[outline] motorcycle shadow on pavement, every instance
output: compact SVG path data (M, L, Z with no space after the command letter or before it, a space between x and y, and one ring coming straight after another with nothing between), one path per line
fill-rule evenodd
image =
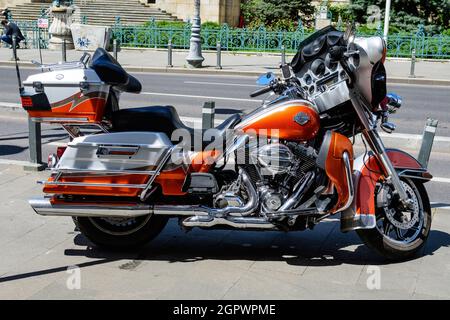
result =
M0 148L0 156L12 155L21 153L27 149L28 149L28 147L24 147L13 145L1 145Z
M322 222L313 231L293 232L288 233L280 232L239 231L231 230L207 230L195 229L187 233L179 229L176 220L171 221L160 235L148 245L138 250L125 252L109 251L96 247L80 233L74 239L74 245L86 248L66 249L65 256L80 256L111 261L127 259L131 260L135 263L157 261L167 261L171 263L189 263L202 260L225 260L269 261L284 263L296 266L311 266L315 267L326 266L336 266L345 264L360 265L381 265L394 263L379 256L362 243L355 232L341 233L339 229L339 219ZM437 230L431 230L427 243L415 259L432 254L441 248L450 246L450 234Z
M67 256L93 259L85 262L75 263L78 268L93 267L123 260L131 260L118 267L124 270L134 270L142 263L156 261L166 261L170 263L190 263L204 260L235 261L266 261L284 263L294 266L303 267L319 267L336 266L348 264L355 265L385 265L394 263L377 255L361 243L355 232L344 234L339 231L339 220L335 220L322 222L322 230L286 233L280 232L262 232L218 230L194 230L187 234L179 230L176 220L169 223L165 231L151 243L139 250L125 252L109 251L96 247L81 234L76 234L73 244L81 248L67 249L63 252ZM426 245L421 251L417 258L432 255L441 248L450 247L450 234L439 230L431 230L429 238ZM57 267L12 275L0 278L1 283L67 271L68 266L64 264Z

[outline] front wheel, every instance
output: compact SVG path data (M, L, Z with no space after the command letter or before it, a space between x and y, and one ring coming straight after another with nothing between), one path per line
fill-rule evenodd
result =
M422 183L414 180L407 179L403 179L402 182L406 192L412 201L412 208L408 211L402 210L399 201L393 192L392 188L386 184L378 188L376 199L376 227L372 229L365 229L357 230L357 233L364 243L386 258L392 260L405 260L411 258L416 255L423 246L429 234L432 219L429 199L425 188Z
M106 218L78 217L76 220L80 231L91 241L98 246L110 249L123 250L134 249L144 245L156 237L163 229L167 223L168 219L166 216L150 215L146 215L132 218Z

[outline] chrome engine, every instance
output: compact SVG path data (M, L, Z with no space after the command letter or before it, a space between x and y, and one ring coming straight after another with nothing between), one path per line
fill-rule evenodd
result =
M302 144L291 142L284 144L272 144L267 148L260 148L258 159L258 166L260 169L263 185L259 187L260 197L263 211L269 212L278 211L297 188L299 184L307 172L313 169L316 165L317 153L314 148ZM270 151L266 150L270 147Z
M249 163L242 166L250 179L254 188L257 190L261 206L260 205L261 212L273 212L279 210L299 187L306 173L312 170L316 167L316 163L317 153L315 149L309 146L292 142L284 143L272 143L250 149ZM224 208L228 206L238 207L243 205L247 200L246 192L240 178L223 188L215 197L214 202L215 207L220 208Z

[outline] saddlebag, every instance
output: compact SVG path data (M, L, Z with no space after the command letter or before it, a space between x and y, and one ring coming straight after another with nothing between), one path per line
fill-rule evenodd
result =
M45 193L56 194L86 195L125 197L138 197L143 190L148 190L155 179L160 173L163 168L168 168L173 145L166 135L162 133L142 132L125 132L123 133L113 133L101 134L79 137L70 142L56 166L52 170L52 174L48 181L43 182Z

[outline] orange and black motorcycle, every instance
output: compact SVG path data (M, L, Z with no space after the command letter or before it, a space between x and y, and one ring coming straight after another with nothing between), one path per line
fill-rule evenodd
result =
M311 229L323 219L340 213L341 232L356 231L365 244L389 259L406 259L415 254L425 243L431 226L430 204L424 184L433 178L414 157L400 150L385 148L377 132L377 125L389 133L396 128L387 118L401 106L401 97L386 93L386 72L383 64L386 56L386 44L381 37L357 38L350 27L344 33L328 27L317 32L302 42L298 52L290 64L282 65L279 79L270 73L259 78L258 83L264 86L250 96L254 97L271 92L272 99L245 116L234 115L215 128L207 130L195 130L182 124L173 106L158 106L119 110L118 103L121 92L141 92L140 82L129 74L104 50L98 49L92 58L87 54L78 62L41 67L49 71L28 77L21 89L22 104L33 120L62 125L72 137L71 141L48 159L52 176L43 183L45 196L30 200L30 204L39 215L73 217L82 233L97 245L115 248L128 248L145 244L160 233L169 218L178 218L181 227L188 230L195 227L206 229L221 228L292 231ZM367 151L355 158L352 140L358 134L362 135ZM87 127L95 130L86 135Z

